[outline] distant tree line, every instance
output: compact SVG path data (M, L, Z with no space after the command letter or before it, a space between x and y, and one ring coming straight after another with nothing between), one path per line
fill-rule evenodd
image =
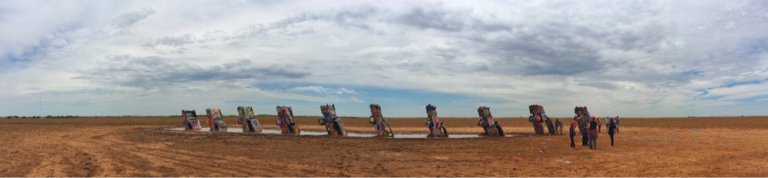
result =
M67 115L58 115L54 116L52 115L49 115L45 116L7 116L3 118L10 119L34 119L51 118L78 118L81 116Z

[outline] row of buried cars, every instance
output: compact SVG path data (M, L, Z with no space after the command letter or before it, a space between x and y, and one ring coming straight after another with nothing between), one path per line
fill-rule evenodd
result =
M290 106L277 106L276 108L277 114L278 112L276 123L280 128L281 135L300 135L300 129L295 121L292 109ZM238 106L237 109L239 117L237 122L241 127L243 133L262 133L262 126L255 115L252 107L248 106ZM325 125L329 135L340 136L346 135L346 132L343 127L340 119L336 117L334 105L324 105L320 107L324 117L319 120L320 125ZM228 128L221 111L219 108L208 108L206 112L208 124L210 131L217 131L226 132ZM192 131L202 130L200 120L197 119L197 114L195 110L182 110L183 125L185 130L194 130Z
M336 110L335 105L326 104L319 107L323 116L318 121L319 125L324 125L328 135L340 137L347 136L347 132L344 127L341 120L336 114ZM276 106L277 116L276 125L279 126L281 134L286 135L300 135L301 130L295 121L293 112L291 106ZM483 128L484 132L480 135L489 136L503 136L505 135L501 124L495 120L487 106L480 106L477 110L479 118L477 125ZM394 133L390 125L383 116L381 106L377 104L370 104L371 115L368 120L375 130L375 136L380 137L394 137ZM262 125L256 118L252 107L248 106L237 106L239 118L237 122L241 127L243 133L262 133ZM429 130L428 137L448 137L449 135L444 122L438 118L436 106L430 104L425 107L427 115L425 125ZM551 120L545 113L541 105L531 105L529 108L531 115L528 120L533 123L534 130L538 134L544 134L542 123L546 123L548 128L553 128ZM226 132L228 128L220 109L216 108L210 108L205 110L208 118L207 123L211 131L221 131ZM197 118L197 114L195 110L182 110L183 123L185 130L189 130L193 131L202 129L200 121ZM577 116L587 113L585 107L577 107L576 112Z

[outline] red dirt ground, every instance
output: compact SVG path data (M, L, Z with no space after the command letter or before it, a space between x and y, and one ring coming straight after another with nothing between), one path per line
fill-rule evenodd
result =
M609 140L606 133L600 133L598 150L590 150L580 146L575 150L570 149L568 136L532 136L530 124L524 119L500 119L506 130L518 136L510 138L432 139L332 138L321 136L287 136L197 132L176 132L165 129L179 127L181 119L168 117L40 119L0 119L0 140L4 144L0 148L0 176L768 176L768 117L726 118L714 118L624 119L614 147L608 147ZM389 119L396 133L414 132L427 133L422 119ZM475 125L476 118L468 119L446 119L448 129L453 133L478 133L482 130ZM344 124L353 132L372 132L370 125L363 119L345 119ZM297 120L303 130L321 130L316 118L306 117ZM274 117L260 117L261 122L274 129ZM236 126L233 118L227 118L231 128Z

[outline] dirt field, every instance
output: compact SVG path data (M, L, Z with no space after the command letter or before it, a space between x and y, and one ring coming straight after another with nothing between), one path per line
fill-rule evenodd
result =
M180 119L168 117L131 117L127 118L33 119L0 119L0 156L0 176L768 176L768 117L737 118L655 119L624 119L615 147L608 147L609 139L605 132L599 136L599 150L590 150L580 146L575 150L570 149L568 136L531 136L532 129L525 119L500 119L506 130L518 136L510 138L434 139L331 138L320 136L285 136L198 132L173 132L165 128L180 127ZM478 133L482 130L475 125L475 118L467 119L446 119L448 129L453 133ZM422 119L390 119L395 132L426 132ZM372 128L362 119L344 119L345 124L352 132L372 132ZM321 130L315 117L298 119L298 123L303 130ZM274 118L259 118L266 126L274 128ZM227 119L231 127L237 127L232 117Z

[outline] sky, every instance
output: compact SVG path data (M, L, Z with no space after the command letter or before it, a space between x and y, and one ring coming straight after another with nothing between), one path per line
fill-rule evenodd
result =
M426 117L425 105L434 104L443 117L477 117L476 107L488 105L496 117L528 116L527 105L542 104L550 117L573 117L573 106L587 106L593 115L636 117L768 115L768 1L716 0L644 1L556 1L272 1L215 0L121 1L114 0L74 1L0 0L0 116L15 115L174 115L185 109L222 108L223 114L235 114L236 105L253 106L258 114L275 114L275 105L292 105L296 115L321 115L319 105L329 103L336 104L338 114L344 116L369 116L368 104L381 103L385 117Z

